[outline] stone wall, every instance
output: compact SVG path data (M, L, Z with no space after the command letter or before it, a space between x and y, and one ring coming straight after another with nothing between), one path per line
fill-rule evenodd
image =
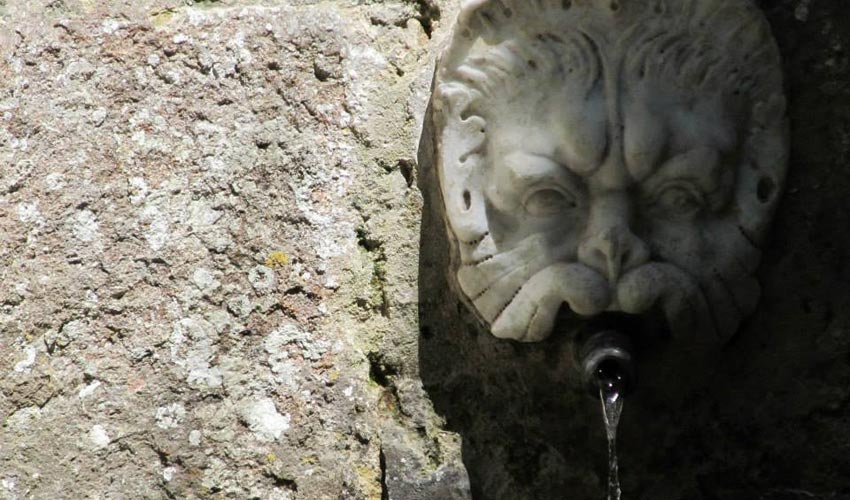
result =
M600 498L605 480L605 445L597 406L570 383L566 335L533 347L498 341L476 327L447 287L447 249L428 164L419 165L416 152L435 56L457 10L457 0L196 0L0 0L0 350L0 499L258 498L284 500L453 500L526 500ZM668 383L644 369L641 390L626 405L621 431L623 498L654 500L748 500L835 499L850 493L850 271L848 259L850 124L850 4L842 0L762 0L786 60L793 142L790 178L760 274L765 292L759 312L691 387Z
M0 2L0 347L0 415L0 498L74 499L207 498L304 499L463 498L467 488L456 435L444 432L418 380L417 260L421 198L414 184L417 118L425 106L441 6L424 1L359 2L349 1L222 2L41 0Z

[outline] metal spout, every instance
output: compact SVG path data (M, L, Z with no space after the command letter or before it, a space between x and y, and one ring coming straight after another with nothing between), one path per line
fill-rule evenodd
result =
M599 397L600 391L604 394L614 394L625 395L634 389L636 380L635 364L632 352L632 344L628 337L614 330L604 330L591 335L581 346L579 350L579 367L582 379L585 385L594 397Z

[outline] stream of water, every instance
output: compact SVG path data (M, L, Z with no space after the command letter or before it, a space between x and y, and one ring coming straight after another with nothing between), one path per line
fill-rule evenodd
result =
M608 500L621 500L621 491L619 479L618 460L616 446L616 438L618 426L623 407L623 399L620 393L615 386L603 384L600 388L600 398L602 405L604 422L606 427L606 432L608 444L609 460Z

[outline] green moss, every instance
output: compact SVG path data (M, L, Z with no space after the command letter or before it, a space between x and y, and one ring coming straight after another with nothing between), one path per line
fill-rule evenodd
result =
M386 264L386 257L382 250L379 256L374 260L373 267L373 274L371 282L372 290L372 294L370 302L374 309L380 311L383 316L388 316L388 309L389 305L386 288L387 279Z

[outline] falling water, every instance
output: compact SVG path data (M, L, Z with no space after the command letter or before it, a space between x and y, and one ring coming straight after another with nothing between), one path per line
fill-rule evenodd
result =
M623 407L623 399L616 384L610 383L600 383L600 399L602 403L603 415L608 442L609 462L608 495L608 500L621 500L621 490L619 481L618 460L616 448L616 435L619 422Z

